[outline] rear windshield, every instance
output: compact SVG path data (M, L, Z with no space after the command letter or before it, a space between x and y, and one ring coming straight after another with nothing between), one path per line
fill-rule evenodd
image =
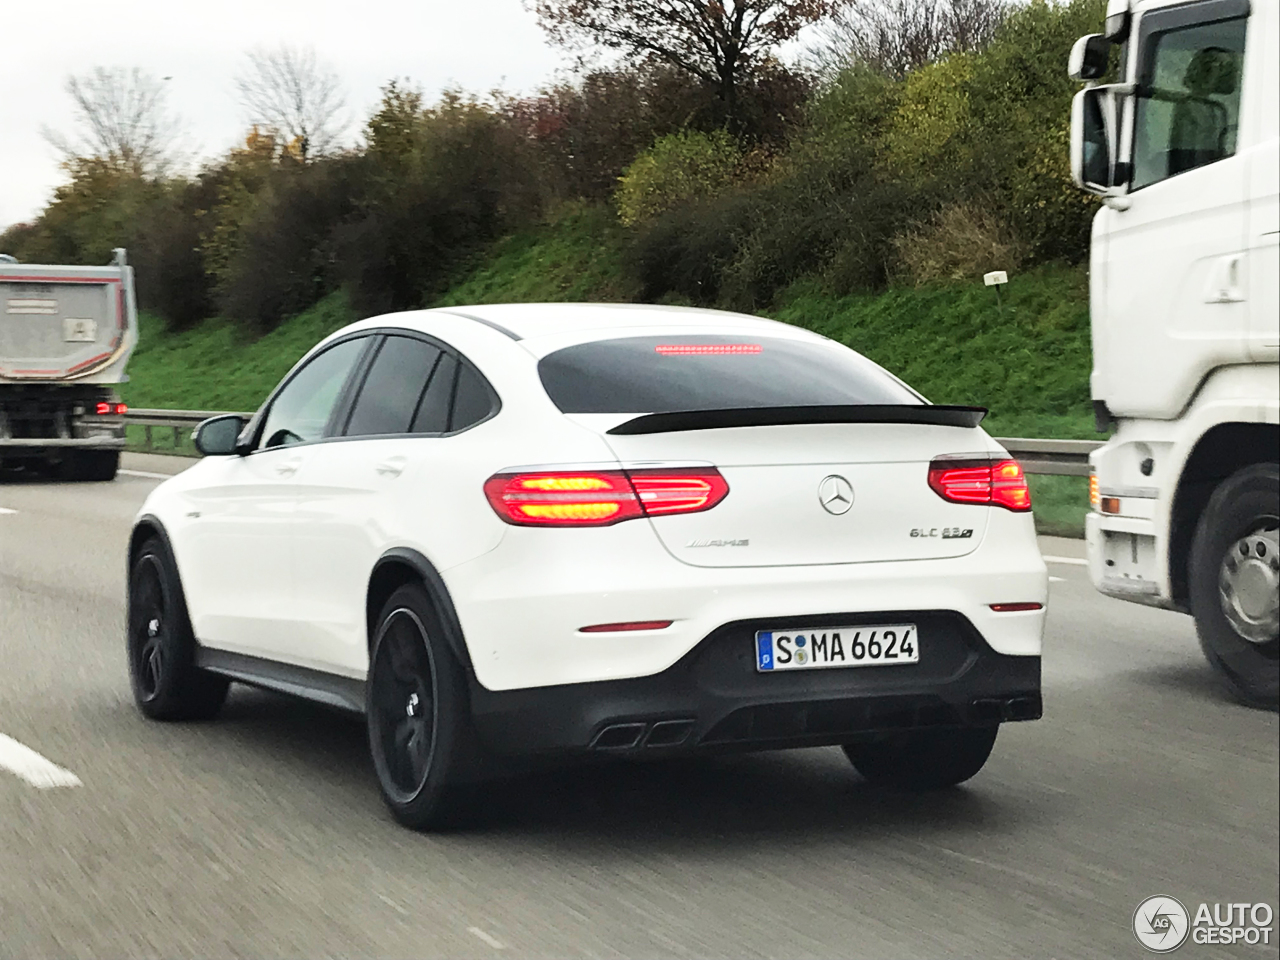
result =
M919 398L857 354L834 344L722 335L685 335L661 337L635 337L578 344L549 354L539 362L539 374L550 399L565 413L642 413L806 405L920 404Z

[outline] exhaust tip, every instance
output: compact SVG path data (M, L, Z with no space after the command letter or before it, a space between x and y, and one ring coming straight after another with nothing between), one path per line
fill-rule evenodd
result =
M654 724L645 742L645 747L663 747L679 745L687 739L694 725L694 721L690 719L660 721Z
M604 727L591 743L591 749L606 750L616 750L632 748L638 744L647 726L643 723L628 723L614 724Z

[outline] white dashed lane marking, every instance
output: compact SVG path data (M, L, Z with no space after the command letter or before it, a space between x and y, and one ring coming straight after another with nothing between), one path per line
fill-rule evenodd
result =
M3 734L0 734L0 769L5 769L39 789L81 786L81 781L75 774L55 764L27 746Z
M489 946L496 950L500 950L504 949L504 945L498 940L480 928L472 926L468 927L468 931Z
M9 508L0 507L0 515L11 514L17 513L17 511Z

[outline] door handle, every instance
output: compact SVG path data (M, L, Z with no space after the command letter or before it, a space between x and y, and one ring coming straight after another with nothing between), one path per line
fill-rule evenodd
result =
M1242 253L1236 253L1219 258L1213 265L1205 292L1204 302L1209 303L1227 303L1242 302L1247 299L1244 291L1243 274L1246 256Z
M396 456L387 459L379 463L375 466L375 470L380 476L397 477L403 472L407 463L406 457Z
M293 475L298 469L301 464L301 458L296 457L292 459L276 465L275 472L282 477L288 477Z

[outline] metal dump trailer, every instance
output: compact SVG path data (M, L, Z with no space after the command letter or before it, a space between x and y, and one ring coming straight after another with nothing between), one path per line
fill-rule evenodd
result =
M114 387L127 381L125 367L138 339L132 268L127 265L124 249L116 249L112 264L100 267L35 265L0 260L0 467L47 465L61 478L71 480L110 480L116 475L120 451L125 445L125 407Z

